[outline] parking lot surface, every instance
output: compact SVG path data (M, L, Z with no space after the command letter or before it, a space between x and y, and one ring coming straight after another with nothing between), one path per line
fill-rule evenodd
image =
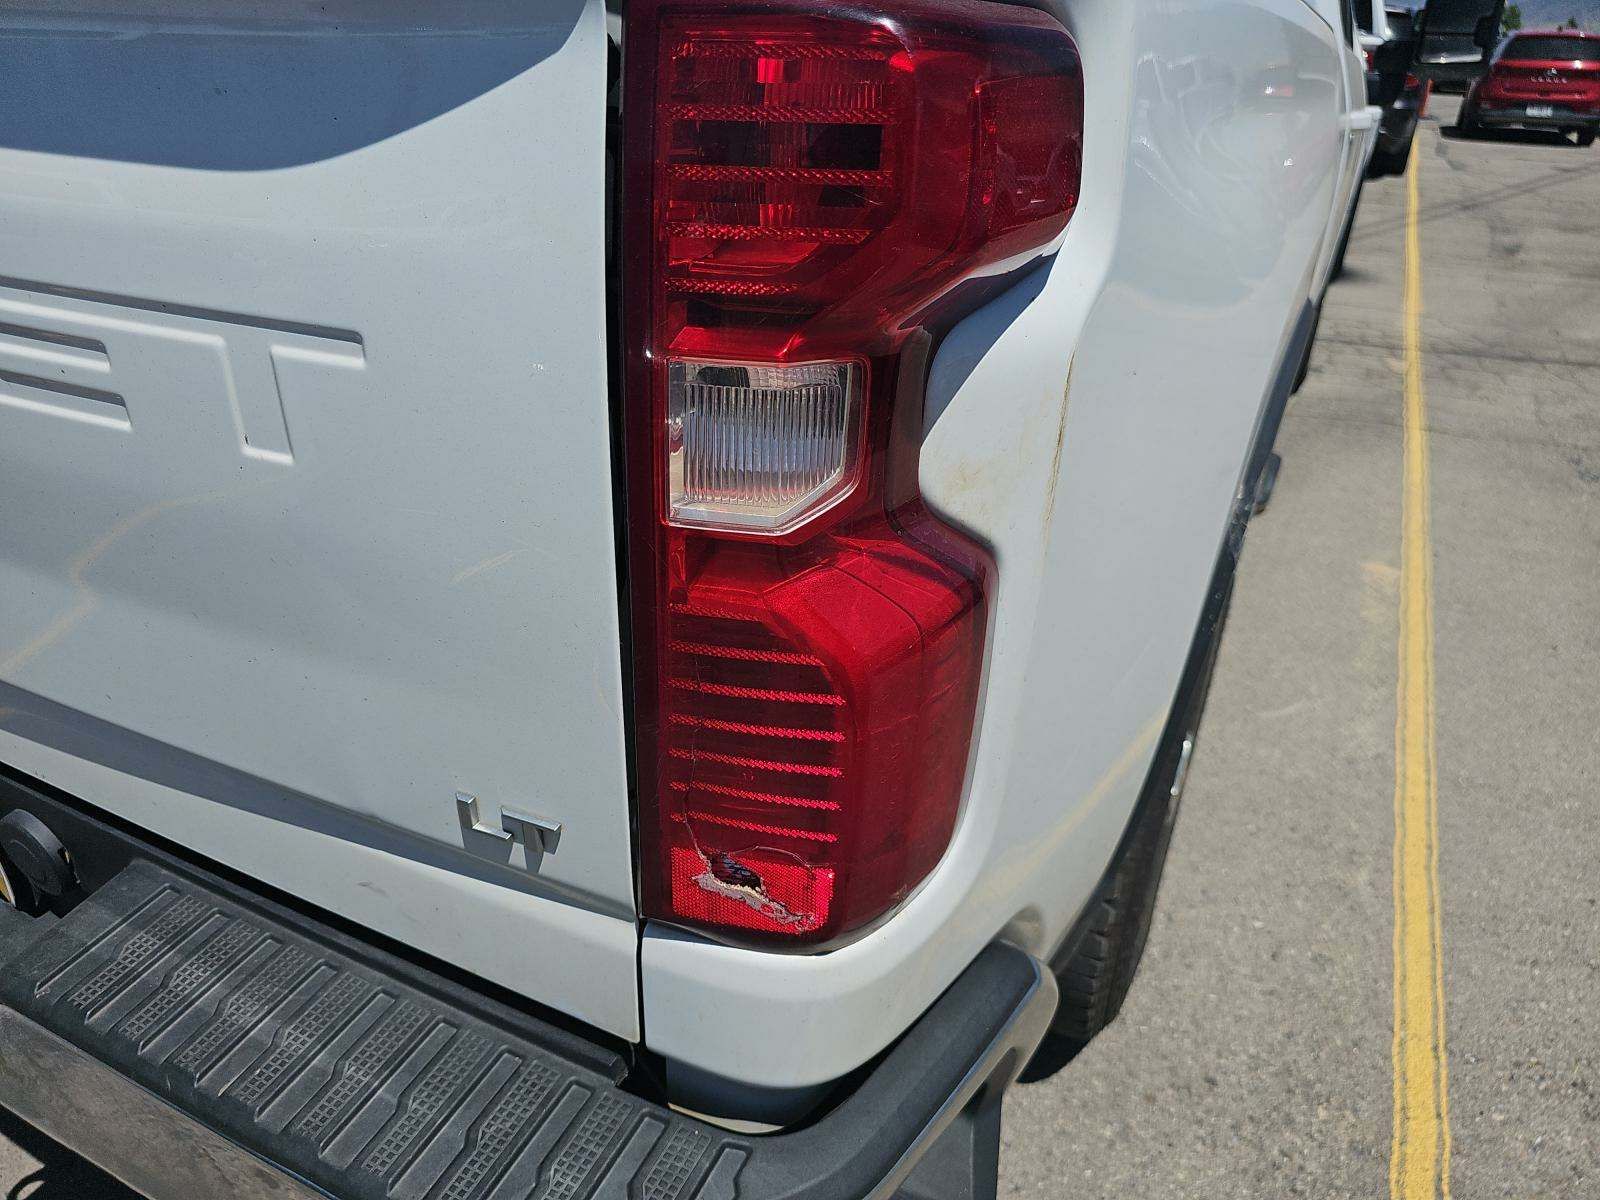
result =
M1370 1197L1389 1194L1392 1094L1395 754L1401 559L1405 180L1368 184L1342 279L1329 294L1309 381L1291 403L1277 446L1285 462L1271 506L1248 531L1234 606L1146 960L1120 1021L1053 1078L1015 1090L1006 1108L1000 1194L1098 1198ZM1596 783L1600 773L1600 317L1600 154L1534 135L1462 141L1432 120L1418 131L1421 351L1431 462L1440 916L1454 1197L1600 1197L1600 878ZM1435 97L1431 115L1449 123L1458 101Z
M1401 625L1406 181L1368 184L1342 279L1329 294L1309 381L1290 406L1278 443L1285 462L1271 507L1250 528L1229 628L1145 963L1119 1023L1050 1078L1019 1087L1007 1101L1000 1194L1092 1199L1370 1197L1388 1194L1392 1135L1397 673ZM1600 1197L1600 822L1595 811L1600 742L1600 153L1548 138L1450 139L1432 119L1418 133L1416 228L1422 293L1420 356L1430 457L1439 906L1452 1194L1458 1197ZM0 1196L7 1200L124 1200L125 1190L0 1111ZM1457 101L1440 97L1432 115L1448 123Z

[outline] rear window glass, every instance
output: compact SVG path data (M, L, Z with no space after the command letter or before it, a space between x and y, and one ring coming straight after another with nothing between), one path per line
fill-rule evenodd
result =
M1374 26L1372 0L1355 0L1354 9L1357 25L1363 30L1371 32Z
M1533 36L1515 38L1502 55L1502 60L1600 60L1600 42L1590 40L1557 36Z

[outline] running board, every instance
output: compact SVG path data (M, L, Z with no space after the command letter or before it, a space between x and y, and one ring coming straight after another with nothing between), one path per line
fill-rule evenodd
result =
M744 1197L861 1197L890 1195L942 1131L968 1109L994 1103L1037 1043L1054 1007L1054 982L1031 957L1006 945L992 945L839 1107L805 1130L764 1138L734 1135L622 1090L621 1059L535 1018L473 1006L452 990L308 923L164 865L136 860L59 920L31 920L6 909L0 924L0 1096L9 1108L157 1200L217 1196L378 1200L732 1200Z

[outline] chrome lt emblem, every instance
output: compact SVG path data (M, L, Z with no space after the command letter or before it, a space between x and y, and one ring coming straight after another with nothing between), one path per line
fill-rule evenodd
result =
M537 873L544 854L555 854L563 828L559 822L526 814L518 810L501 807L499 825L484 820L481 815L479 798L468 793L458 791L455 795L459 821L465 834L474 834L504 845L521 844L525 850L527 871Z

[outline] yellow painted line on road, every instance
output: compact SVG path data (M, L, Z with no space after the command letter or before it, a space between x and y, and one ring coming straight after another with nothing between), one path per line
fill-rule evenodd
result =
M1390 1164L1390 1200L1449 1200L1451 1152L1439 893L1437 794L1434 707L1434 644L1429 497L1429 457L1420 324L1423 307L1418 223L1421 138L1414 143L1407 178L1405 241L1402 530L1394 808L1393 886L1394 896L1393 1135Z

